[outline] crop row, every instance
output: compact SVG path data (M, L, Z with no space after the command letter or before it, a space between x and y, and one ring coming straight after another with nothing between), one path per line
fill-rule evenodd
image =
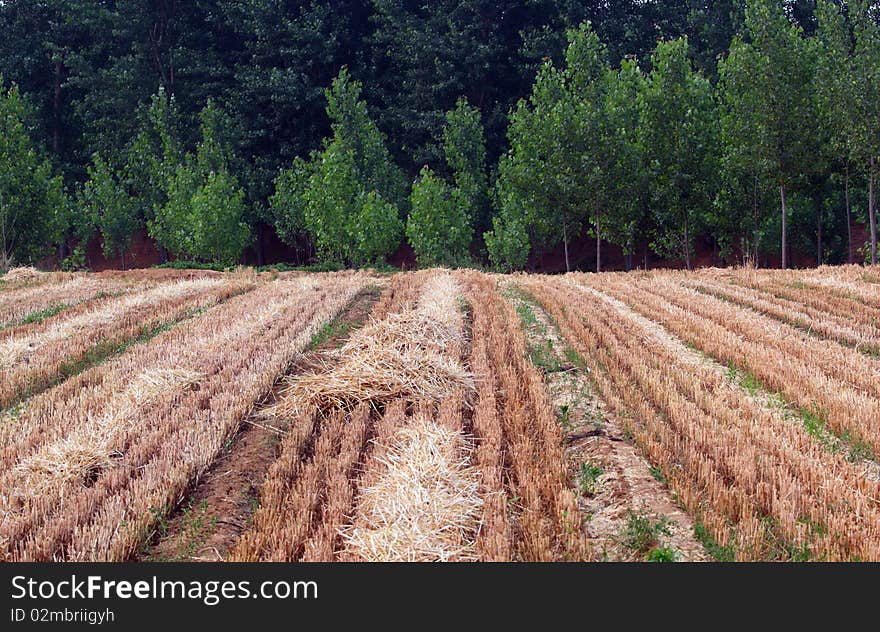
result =
M204 314L108 362L87 371L29 400L22 413L10 416L3 425L2 467L0 471L0 549L7 559L126 560L149 535L154 525L179 502L188 486L202 474L242 422L323 324L332 318L368 281L364 274L342 274L271 282L208 310Z
M601 290L581 286L569 279L552 283L532 281L528 286L559 323L561 331L587 362L596 385L609 407L625 420L635 441L661 471L680 501L697 520L706 541L715 554L734 555L739 559L879 559L880 511L877 500L880 484L867 478L841 455L832 453L779 410L752 396L726 377L722 367L702 358L648 319ZM646 312L659 313L644 288L629 299L643 298ZM689 325L682 323L679 333L684 333Z

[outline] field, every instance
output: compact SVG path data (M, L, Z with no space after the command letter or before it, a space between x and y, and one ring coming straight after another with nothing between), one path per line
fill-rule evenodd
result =
M850 266L799 271L720 269L542 276L439 269L384 275L368 272L276 273L151 270L95 274L14 271L0 280L0 560L438 561L747 561L880 560L880 269Z

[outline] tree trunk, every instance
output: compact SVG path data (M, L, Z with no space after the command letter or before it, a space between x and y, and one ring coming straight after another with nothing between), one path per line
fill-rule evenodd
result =
M753 242L752 246L753 250L753 264L755 268L759 267L758 263L759 255L759 248L758 244L759 240L758 202L758 177L756 174L754 179L753 200Z
M822 221L822 206L821 193L816 190L813 195L814 208L816 212L817 222L817 267L821 266L823 262L823 244Z
M570 272L569 252L568 247L567 224L567 217L563 214L563 234L564 248L565 260L566 272Z
M852 226L851 219L851 210L849 194L849 169L847 163L845 170L845 195L846 217L848 242L848 263L852 264L854 259L853 252Z
M646 238L643 244L643 262L644 270L648 270L648 243Z
M692 269L690 253L689 236L689 219L687 213L685 213L684 218L684 242L683 242L685 258L686 267L687 271Z
M260 222L256 222L256 229L257 233L255 246L257 262L257 265L261 267L265 265L264 256L264 225Z
M781 218L782 222L781 227L781 269L787 269L788 260L787 259L787 224L786 201L785 186L782 181L780 184L781 208Z
M631 250L628 250L625 255L625 267L626 271L631 271L633 263L633 254Z
M876 214L874 188L875 172L875 158L872 156L870 160L869 187L869 221L870 237L871 259L871 265L877 265L877 245L876 222Z
M597 273L601 272L601 241L600 218L600 205L597 199L596 206L596 271Z

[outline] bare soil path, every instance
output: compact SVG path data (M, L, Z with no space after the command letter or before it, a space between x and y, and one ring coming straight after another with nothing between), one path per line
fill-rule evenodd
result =
M587 371L562 337L556 325L543 308L510 282L502 283L503 293L514 305L520 315L529 344L532 361L542 369L546 385L565 432L565 451L568 473L578 494L578 504L583 516L583 526L599 560L626 561L673 558L679 561L705 561L708 557L703 547L695 537L692 520L678 505L669 489L656 477L650 465L629 440L617 419L607 412L605 405L592 388Z

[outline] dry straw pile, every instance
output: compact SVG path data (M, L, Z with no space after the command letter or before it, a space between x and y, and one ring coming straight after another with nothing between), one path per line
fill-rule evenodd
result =
M390 446L378 446L377 462L385 469L375 484L359 491L357 522L342 530L347 553L368 561L472 561L476 559L473 536L478 526L479 513L482 503L479 471L471 466L472 447L462 434L438 424L431 419L419 418L398 430Z
M294 376L288 380L278 405L266 411L267 416L290 418L309 413L314 407L324 412L341 408L349 409L364 401L377 405L399 398L415 401L439 401L461 388L473 390L473 378L456 358L449 357L443 350L464 343L464 331L461 312L457 307L458 289L449 273L432 277L427 283L417 305L407 307L380 320L375 320L356 332L341 348L326 355L324 369Z
M15 267L7 271L0 279L6 282L13 283L24 283L32 281L41 277L44 273L33 267Z
M471 443L454 420L474 390L474 380L460 361L467 341L458 281L445 270L398 276L377 304L375 311L380 317L356 332L340 350L325 357L326 370L292 377L278 404L267 412L292 422L278 460L268 474L252 529L243 536L231 557L236 560L462 560L475 558L474 542L482 493L478 471L471 467ZM411 408L420 412L414 416L405 412Z

